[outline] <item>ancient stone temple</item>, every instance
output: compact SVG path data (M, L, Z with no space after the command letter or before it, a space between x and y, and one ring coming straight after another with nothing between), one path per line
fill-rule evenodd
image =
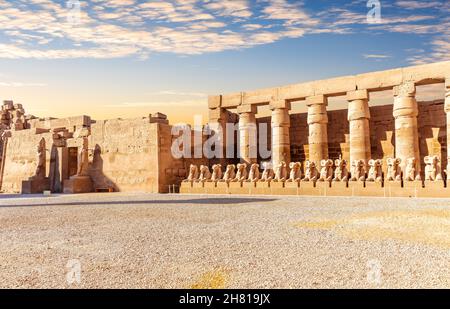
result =
M251 171L262 166L257 156L250 156L247 129L261 122L267 122L271 128L271 164L267 165L259 178L249 177L245 182L237 178L220 182L196 180L182 183L182 192L209 193L328 195L409 196L450 196L450 190L444 189L450 174L449 154L447 150L450 134L450 61L438 63L356 75L253 91L213 96L209 98L210 121L224 125L218 116L231 111L238 114L241 155L240 161ZM417 87L432 84L445 84L446 97L433 102L416 102ZM382 91L392 91L392 104L383 106L371 106L371 95ZM335 97L345 97L348 103L345 110L329 110L329 100ZM269 119L257 118L257 108L268 105L272 113ZM307 114L295 114L291 112L292 106L301 104L307 107ZM227 164L237 164L231 161Z
M227 194L349 195L368 196L450 196L450 185L446 184L450 176L450 155L446 148L450 140L450 61L431 64L329 79L260 90L210 96L208 100L209 124L206 128L191 130L188 140L200 133L200 142L187 143L188 152L196 152L200 147L200 156L174 156L173 146L178 137L172 134L172 127L165 115L159 113L136 119L93 120L88 115L61 119L26 116L22 106L6 100L2 107L0 129L0 192L41 193L45 191L70 193L132 191L165 193L169 192ZM430 102L418 102L416 97L420 87L439 83L445 91L445 98ZM211 157L202 153L202 144L213 137L217 140L213 151L229 155L224 157ZM392 102L383 106L370 104L375 92L390 91ZM344 100L346 108L332 108L333 101L337 96ZM257 115L260 108L270 109L270 117ZM263 134L260 127L264 123L269 133L266 140L261 138ZM261 157L260 147L269 149L269 157ZM304 106L306 112L293 112L297 106Z
M168 192L170 187L186 177L185 166L189 165L191 161L173 159L170 150L172 142L171 127L165 115L159 113L136 119L119 119L99 121L92 120L88 115L61 119L14 116L23 114L15 111L22 108L7 100L2 107L2 151L0 171L0 183L1 193L41 193L45 191L72 193L132 191L161 193Z

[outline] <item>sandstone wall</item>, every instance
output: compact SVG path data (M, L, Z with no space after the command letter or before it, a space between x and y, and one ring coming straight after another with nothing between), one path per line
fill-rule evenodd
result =
M50 165L50 154L53 141L52 133L36 134L34 130L22 130L13 132L12 137L8 139L6 154L4 165L4 169L1 190L5 192L16 193L20 193L22 181L25 180L34 175L37 165L36 149L42 137L46 139L46 172L48 176Z
M93 149L93 155L90 167L90 174L94 182L94 188L108 188L112 187L116 191L133 191L158 192L158 124L150 123L147 117L142 119L130 119L124 120L118 119L114 120L98 121L91 125L91 135L89 139L89 147Z

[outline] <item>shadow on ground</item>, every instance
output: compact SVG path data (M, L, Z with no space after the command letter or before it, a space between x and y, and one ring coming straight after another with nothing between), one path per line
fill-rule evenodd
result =
M13 204L15 203L7 204L0 204L0 208L9 207L35 207L58 206L73 206L96 205L161 205L165 204L169 205L180 204L200 204L207 205L214 204L223 205L242 204L247 203L266 202L270 202L278 200L274 199L250 198L198 198L196 199L165 200L147 200L125 201L127 200L119 201L91 201L87 202L81 201L65 202L61 202L53 201L49 200L49 203L35 203L31 202L29 203Z

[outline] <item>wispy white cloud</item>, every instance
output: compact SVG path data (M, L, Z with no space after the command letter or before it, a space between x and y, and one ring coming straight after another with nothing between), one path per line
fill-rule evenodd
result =
M444 3L440 1L430 1L410 0L404 0L400 1L396 1L395 4L400 7L406 9L412 10L419 9L436 8L440 8L444 6Z
M391 58L391 56L382 54L364 54L363 57L367 59L382 59Z
M0 87L38 87L46 87L47 85L48 84L42 83L34 83L16 82L0 82Z
M443 57L445 37L441 38L449 26L449 21L436 20L435 16L428 14L413 14L390 16L383 15L381 24L374 26L367 25L365 12L357 11L350 5L343 8L330 8L321 12L310 11L302 1L276 0L260 0L253 2L246 0L166 0L145 2L134 0L100 0L82 1L79 23L73 24L68 21L69 12L62 1L40 0L17 1L9 0L0 0L0 32L3 36L0 45L0 58L12 59L25 58L48 59L83 58L114 58L132 56L145 60L153 53L173 53L183 55L192 55L230 50L238 50L290 38L299 38L309 34L335 33L342 34L360 31L362 26L371 31L422 34L431 34L434 48L435 58ZM415 3L415 8L436 7L439 1L426 2L418 1L397 1L396 6L401 7ZM363 2L358 0L351 5L360 7Z

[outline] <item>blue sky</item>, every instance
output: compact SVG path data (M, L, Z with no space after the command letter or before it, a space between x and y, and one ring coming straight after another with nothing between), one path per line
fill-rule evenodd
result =
M450 0L416 1L380 1L381 18L369 24L366 16L372 8L366 0L348 1L231 0L227 1L206 0L160 1L115 0L67 1L36 0L16 1L0 0L0 98L21 101L32 114L61 117L82 114L91 114L96 118L133 117L157 111L168 113L171 118L178 120L195 111L205 112L206 95L232 92L438 61L450 60Z

